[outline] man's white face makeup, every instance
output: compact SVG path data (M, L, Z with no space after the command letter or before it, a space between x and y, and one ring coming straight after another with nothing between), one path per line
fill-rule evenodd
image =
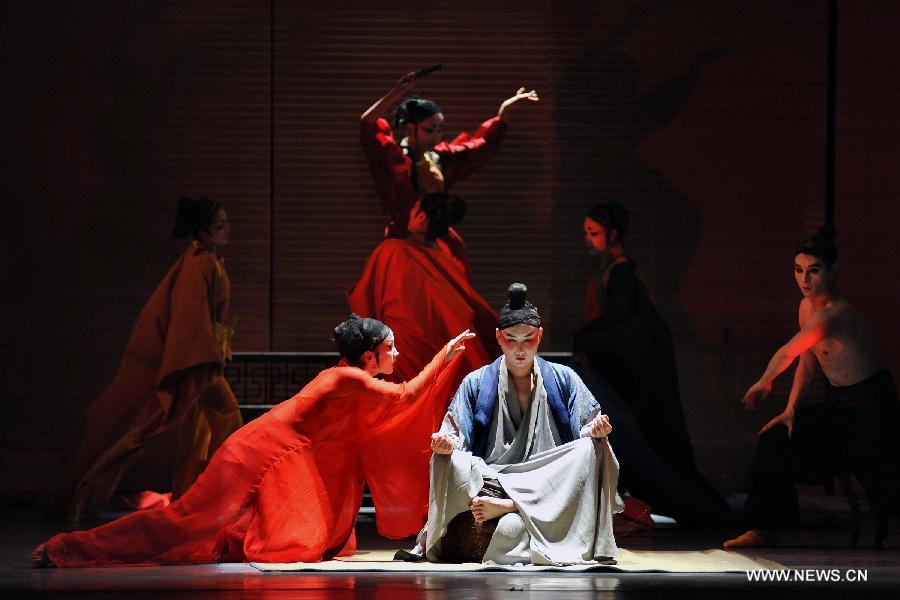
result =
M521 323L512 327L501 330L496 330L496 337L505 358L507 368L516 372L522 372L531 370L544 329Z
M795 279L804 297L813 298L824 296L831 292L834 284L834 270L821 259L813 255L800 253L796 255L794 269Z

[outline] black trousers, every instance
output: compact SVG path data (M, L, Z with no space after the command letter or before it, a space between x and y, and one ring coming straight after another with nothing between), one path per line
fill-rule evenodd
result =
M798 523L796 483L821 484L830 482L838 473L848 471L860 481L872 509L885 514L898 511L900 504L900 405L897 401L895 386L889 371L883 370L860 383L842 387L826 386L826 398L823 403L797 409L792 437L788 438L786 426L776 426L760 436L751 471L751 488L744 507L743 517L748 527L762 529L778 529Z

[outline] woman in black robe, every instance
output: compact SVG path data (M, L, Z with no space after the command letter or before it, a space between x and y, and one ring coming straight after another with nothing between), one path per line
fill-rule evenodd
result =
M594 206L584 220L584 234L588 252L600 258L600 269L589 279L585 299L586 322L575 334L573 350L582 360L582 366L600 376L586 378L606 381L620 401L623 421L633 424L627 435L619 428L614 444L621 461L620 487L649 502L656 511L673 516L684 524L719 524L728 518L728 508L720 495L697 470L680 398L678 376L671 333L653 303L644 285L636 275L636 265L627 256L622 242L626 232L629 213L619 202L611 201Z

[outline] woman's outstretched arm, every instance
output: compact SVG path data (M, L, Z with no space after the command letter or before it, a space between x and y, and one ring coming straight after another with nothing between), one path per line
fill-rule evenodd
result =
M408 94L414 87L416 71L411 71L403 76L386 94L379 99L361 115L361 120L366 122L373 123L380 118L385 118L391 107Z

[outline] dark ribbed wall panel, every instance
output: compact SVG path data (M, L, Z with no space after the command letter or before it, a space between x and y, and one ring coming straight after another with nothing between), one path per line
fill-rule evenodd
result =
M327 349L329 327L346 313L345 293L361 270L366 255L379 241L384 223L357 140L357 116L408 70L441 61L446 69L420 83L417 93L437 100L445 112L447 137L475 127L521 84L538 89L542 102L519 110L499 159L454 189L468 200L469 212L460 228L470 248L473 284L497 307L510 281L525 280L545 316L545 347L564 351L581 320L583 289L591 267L580 236L582 214L597 200L617 198L634 211L628 244L675 335L685 404L701 463L724 488L744 476L728 466L745 462L752 446L753 418L742 413L736 399L764 366L769 351L793 329L796 296L790 274L791 247L822 220L825 104L825 13L819 2L759 4L750 15L719 2L678 3L642 10L641 5L527 2L498 8L503 27L468 5L415 9L385 4L344 9L308 8L281 1L276 4L276 170L275 349Z
M267 345L269 108L268 9L256 2L222 1L198 2L23 3L20 9L7 8L4 30L6 86L17 92L3 119L12 125L12 143L4 150L12 187L9 193L17 206L13 290L15 307L10 346L15 362L13 400L3 418L11 423L3 459L17 468L4 469L4 486L37 490L50 465L61 455L85 406L106 386L116 369L132 325L143 304L186 245L171 236L177 198L181 195L206 195L224 202L233 222L233 244L224 249L233 285L233 310L241 317L234 349L255 349Z
M465 130L473 133L481 122L496 114L500 103L523 84L536 88L546 96L541 105L522 106L499 159L453 189L468 201L469 211L460 229L470 246L472 281L495 304L499 304L511 279L521 278L533 287L535 300L547 305L551 297L549 284L551 231L545 226L553 205L554 148L551 119L552 52L549 7L521 5L505 14L503 28L488 27L480 10L462 10L456 5L407 12L401 5L374 3L352 10L342 6L309 8L292 2L276 2L276 174L275 347L280 350L329 348L330 327L347 314L346 292L361 272L366 256L381 239L385 222L358 141L358 116L408 70L440 62L445 70L419 83L417 93L437 100L445 113L447 138ZM410 40L410 31L428 31Z
M785 398L783 382L760 414L747 415L737 402L745 389L759 376L773 350L795 330L797 293L791 277L791 251L796 241L814 230L823 219L826 17L822 3L755 3L752 12L721 2L685 2L662 4L642 3L616 8L604 4L577 6L555 13L556 122L559 139L558 196L554 222L554 314L567 335L580 323L584 282L592 267L573 231L592 204L603 199L618 199L632 211L627 245L674 336L684 407L700 468L724 490L743 486L750 457L759 420L767 420Z
M900 4L886 1L839 3L837 128L836 177L836 224L840 263L839 283L851 300L859 305L876 328L888 364L896 378L900 373L900 315L897 310L900 245L900 172L898 168L898 142L900 130L900 63L890 57L897 55L896 32L900 26Z

